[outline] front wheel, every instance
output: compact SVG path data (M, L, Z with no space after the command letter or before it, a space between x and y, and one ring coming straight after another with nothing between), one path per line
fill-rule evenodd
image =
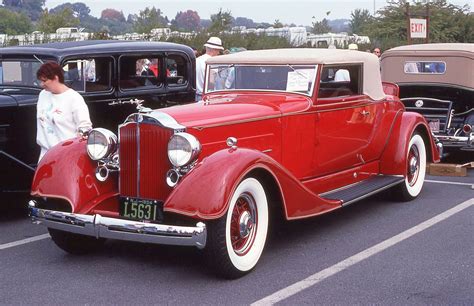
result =
M48 228L49 233L52 239L57 246L66 252L71 254L80 255L90 253L98 250L104 244L105 240L104 238L98 239L94 237L77 234L62 231L56 229Z
M243 180L236 189L231 198L227 213L219 219L209 224L208 237L208 241L205 250L206 255L209 265L219 274L227 278L237 278L242 276L251 271L256 265L263 251L265 244L268 230L269 218L267 197L264 189L262 185L257 179L251 177Z
M426 171L426 150L424 140L420 135L415 133L411 138L408 146L408 150L406 154L406 161L407 167L404 182L397 187L396 194L399 199L403 201L409 201L415 199L421 191L424 182Z

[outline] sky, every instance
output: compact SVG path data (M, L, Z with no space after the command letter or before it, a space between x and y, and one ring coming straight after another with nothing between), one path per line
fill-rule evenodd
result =
M365 1L359 0L285 0L169 0L162 1L144 0L46 0L46 6L49 10L60 4L67 2L81 2L86 4L91 10L91 15L99 18L102 11L107 8L113 8L123 12L126 18L129 14L138 14L140 10L154 6L162 11L164 16L171 20L175 18L177 12L190 9L198 12L201 19L210 19L211 14L216 14L221 7L224 11L230 11L233 17L244 17L252 19L255 22L263 22L274 23L276 19L285 24L307 25L311 25L313 21L320 21L325 17L332 20L341 18L350 19L350 13L356 9L368 9L372 14L375 8L376 11L386 5L386 0L369 0ZM474 0L450 0L449 3L461 6L467 4L471 7L471 13L474 6ZM331 13L326 17L326 12Z

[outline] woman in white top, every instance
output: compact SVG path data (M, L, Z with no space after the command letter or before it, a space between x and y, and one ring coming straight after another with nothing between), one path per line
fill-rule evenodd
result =
M50 148L62 141L79 136L79 130L88 129L92 129L92 124L89 115L88 108L82 96L74 90L68 87L64 83L64 73L61 67L57 63L51 62L47 62L40 67L37 72L37 77L43 89L40 94L37 105L37 143L41 148L39 161Z

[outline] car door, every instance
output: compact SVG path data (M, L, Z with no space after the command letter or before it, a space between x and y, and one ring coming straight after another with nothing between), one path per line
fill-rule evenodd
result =
M379 106L362 93L362 65L335 65L323 67L317 102L314 106L314 116L316 136L314 162L315 166L312 175L314 177L337 172L357 166L366 162L366 151L369 147L375 131L377 114ZM343 75L349 76L339 81L336 77L339 71L344 71Z

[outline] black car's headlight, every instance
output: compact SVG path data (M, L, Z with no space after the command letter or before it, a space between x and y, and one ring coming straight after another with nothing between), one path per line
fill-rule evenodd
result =
M201 145L197 139L192 135L187 133L181 132L183 133L177 133L172 136L168 143L168 157L172 165L176 167L180 167L188 165L194 161L195 161L201 150Z
M88 136L87 143L87 152L89 156L92 160L99 160L105 158L109 156L115 152L117 148L117 136L112 132L106 129L100 128L96 128L91 130Z

